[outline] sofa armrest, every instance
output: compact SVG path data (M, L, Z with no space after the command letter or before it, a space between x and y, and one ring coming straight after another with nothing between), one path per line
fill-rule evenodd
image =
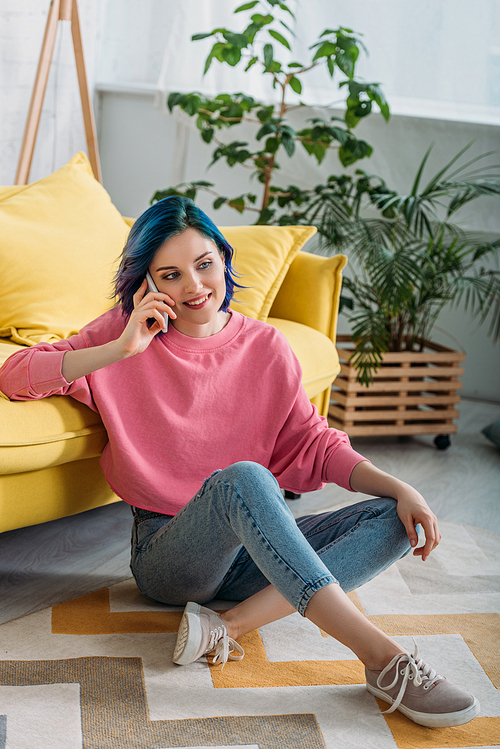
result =
M294 259L277 295L270 312L270 317L288 319L308 326L324 334L335 343L342 277L342 271L347 263L347 256L339 254L329 258L322 256L300 251Z

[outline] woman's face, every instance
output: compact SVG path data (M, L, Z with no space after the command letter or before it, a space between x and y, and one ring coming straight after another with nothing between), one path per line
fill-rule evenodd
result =
M204 337L212 335L222 329L228 320L228 313L218 312L225 298L226 290L223 259L215 243L204 237L195 228L188 228L184 232L165 241L156 252L148 269L159 291L167 294L176 302L172 308L178 317L170 323L179 331L192 337Z

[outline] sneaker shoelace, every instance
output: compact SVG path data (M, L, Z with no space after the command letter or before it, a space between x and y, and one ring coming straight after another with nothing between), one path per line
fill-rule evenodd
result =
M215 650L215 654L212 661L213 665L217 665L221 663L223 668L228 660L241 660L244 656L244 650L236 641L228 636L226 628L223 624L210 631L210 638L209 643L205 652L209 653ZM239 651L239 655L234 655L235 650Z
M427 690L435 683L444 678L439 675L419 658L417 658L418 648L415 642L415 651L413 655L403 654L395 656L392 660L382 671L377 679L377 685L381 690L388 691L396 686L399 676L402 674L403 678L399 692L393 704L385 713L390 713L396 710L400 704L404 696L408 682L412 680L415 685L419 686L423 684L423 689ZM385 675L396 665L395 676L393 682L386 686L382 686L382 682ZM400 668L406 661L406 665L403 670Z

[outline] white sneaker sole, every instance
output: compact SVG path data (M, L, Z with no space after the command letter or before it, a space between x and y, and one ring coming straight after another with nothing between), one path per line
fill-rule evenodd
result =
M179 628L177 639L172 659L175 664L182 665L187 665L195 660L201 644L202 636L202 632L199 615L201 607L198 603L189 602L185 607Z
M450 727L462 725L472 720L479 714L480 708L479 701L475 697L473 704L465 710L451 713L424 713L411 710L401 703L397 708L400 712L417 724L428 727ZM386 693L366 683L367 690L376 697L391 705L395 701Z

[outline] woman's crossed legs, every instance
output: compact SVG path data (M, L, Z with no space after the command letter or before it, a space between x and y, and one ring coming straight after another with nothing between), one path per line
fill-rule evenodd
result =
M243 602L222 615L230 637L237 638L250 631L298 610L330 634L350 647L369 668L385 663L402 649L366 619L344 594L377 575L411 550L405 530L397 514L395 500L388 498L365 501L336 511L294 519L272 474L257 463L242 462L216 473L209 478L195 497L173 518L136 509L132 546L132 570L140 590L151 599L182 606L189 601L207 602L216 597Z
M214 474L191 501L173 518L135 509L131 568L141 591L150 598L172 604L187 604L181 621L174 656L175 663L186 664L209 652L215 652L214 662L226 662L228 658L239 660L244 652L234 639L296 610L351 649L365 665L368 690L417 723L431 727L460 725L473 719L480 711L475 697L450 684L414 654L410 655L368 620L349 599L346 592L368 581L410 550L408 538L396 510L396 501L389 498L370 500L336 511L294 520L272 475L258 464L242 462ZM190 601L206 602L218 597L241 602L220 616Z

